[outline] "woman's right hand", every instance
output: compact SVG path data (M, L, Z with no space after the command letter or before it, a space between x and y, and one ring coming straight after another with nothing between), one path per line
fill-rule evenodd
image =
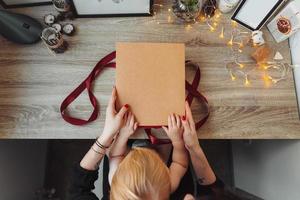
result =
M184 128L183 137L184 142L187 149L191 149L195 147L198 147L199 145L197 133L191 110L189 105L187 101L185 104L186 114L186 116L183 116L182 119L182 123Z

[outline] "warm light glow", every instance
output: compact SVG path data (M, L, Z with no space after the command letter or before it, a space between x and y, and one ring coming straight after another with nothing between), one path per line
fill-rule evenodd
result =
M221 32L219 36L219 38L223 39L224 37L224 27L222 27Z
M210 28L210 31L213 32L215 31L215 28L207 22L207 24Z
M263 78L265 87L268 87L266 88L270 87L271 83L270 79L271 80L269 77L271 76L269 76L265 73L264 72Z
M157 23L158 24L160 24L159 20Z
M243 48L244 46L242 42L240 43L239 44L239 48Z
M234 26L234 28L238 26L237 22L233 20L231 20L231 24L233 28Z
M240 68L244 68L246 66L244 65L245 64L239 63L238 64Z
M186 25L185 29L188 31L193 27L189 24L187 25Z
M233 44L233 35L231 35L231 39L229 40L227 44L230 46L234 45Z
M168 12L171 12L172 11L170 7L168 10Z
M264 81L269 81L269 76L266 74L265 73L263 77Z
M238 49L239 53L240 53L244 52L240 49Z
M246 74L245 79L245 85L248 86L250 85L250 81L248 80L248 76Z
M230 72L231 80L234 81L236 80L236 77L232 74L231 70Z
M215 27L219 24L215 22L213 24Z

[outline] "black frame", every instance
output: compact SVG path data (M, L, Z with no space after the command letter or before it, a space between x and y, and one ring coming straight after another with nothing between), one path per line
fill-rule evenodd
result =
M153 0L149 0L150 6L150 8L149 13L137 13L119 14L90 14L86 15L78 14L74 3L73 0L70 0L71 6L75 17L78 18L87 18L104 17L129 17L148 16L152 16L153 12L153 7L152 9L153 4Z
M240 4L238 6L231 18L233 20L237 22L247 28L251 30L252 31L259 30L267 21L270 17L276 10L277 9L278 9L281 4L285 2L285 0L277 0L277 2L273 7L267 14L261 22L256 28L251 27L243 22L242 22L239 20L235 18L238 13L243 6L247 0L242 0Z
M51 2L53 1L49 0L49 2L45 2L31 3L23 3L11 5L7 5L3 0L0 0L0 5L2 5L2 7L6 9L13 8L28 7L36 6L49 5L53 3Z

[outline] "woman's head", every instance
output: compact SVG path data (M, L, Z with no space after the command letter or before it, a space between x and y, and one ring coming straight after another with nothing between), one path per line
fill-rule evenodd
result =
M145 148L133 148L130 152L124 159L119 166L113 177L111 185L111 190L110 199L113 200L145 200L149 199L154 200L161 200L168 199L171 191L171 187L169 174L169 170L156 152L152 150Z

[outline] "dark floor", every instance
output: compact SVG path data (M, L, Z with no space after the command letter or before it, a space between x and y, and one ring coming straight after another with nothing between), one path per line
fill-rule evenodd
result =
M70 171L71 167L74 163L79 162L94 141L95 140L49 140L48 147L47 170L46 168L45 188L55 188L57 197L61 199L66 199L66 191L68 186L68 182L70 175ZM223 180L227 186L234 186L233 179L231 146L229 140L202 140L201 145L213 169L219 178Z

